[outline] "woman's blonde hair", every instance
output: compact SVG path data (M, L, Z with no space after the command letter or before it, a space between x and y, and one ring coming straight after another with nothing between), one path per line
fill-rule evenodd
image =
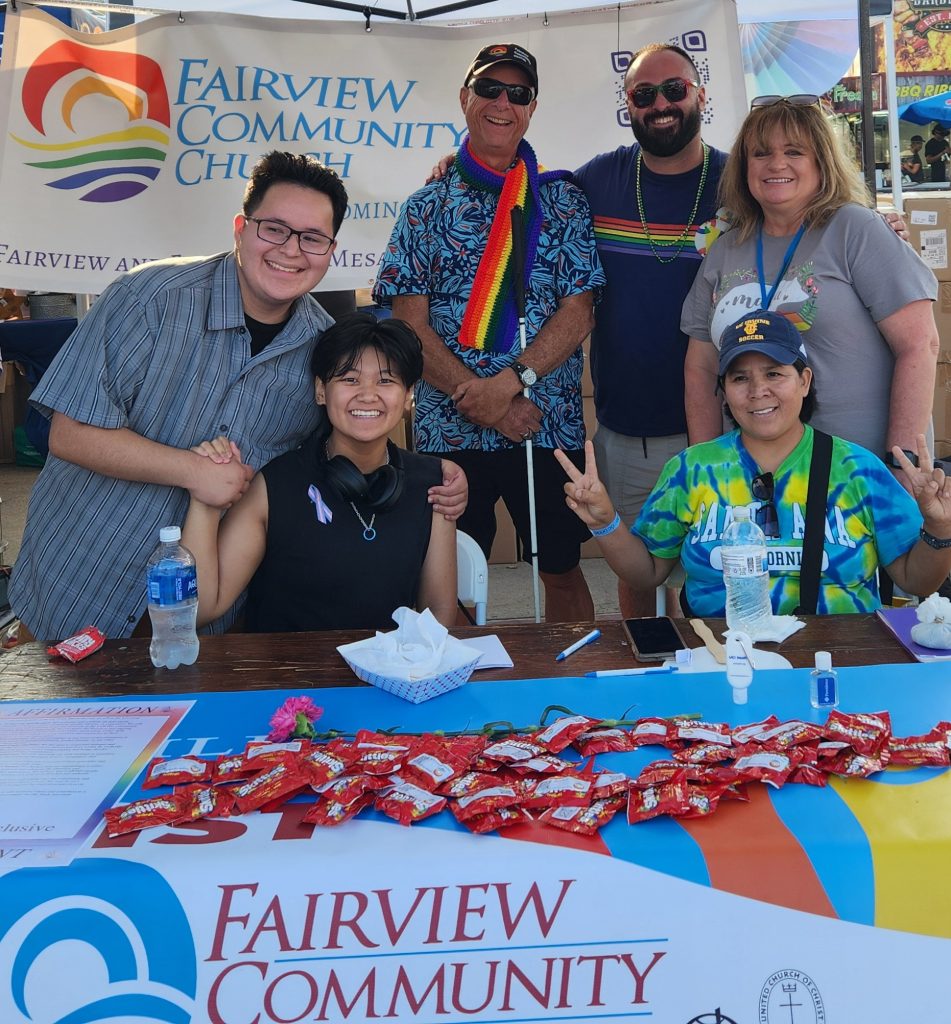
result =
M810 227L824 225L838 209L849 203L871 206L871 199L855 164L846 153L818 105L800 106L781 101L769 106L751 109L740 128L719 184L718 203L728 211L732 227L741 241L749 237L763 218L763 211L749 189L747 169L749 153L767 149L777 129L796 145L811 153L816 161L820 180L818 191L806 214L805 221Z

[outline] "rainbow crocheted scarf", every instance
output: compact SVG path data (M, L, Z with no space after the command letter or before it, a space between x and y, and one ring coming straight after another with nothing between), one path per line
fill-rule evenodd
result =
M503 174L484 165L470 152L468 135L457 154L456 168L467 186L499 194L499 200L484 253L481 259L459 333L459 343L464 347L499 353L511 352L518 347L517 332L518 322L515 298L511 210L516 207L522 207L525 233L525 261L523 285L527 290L543 219L539 193L539 184L570 176L568 171L540 172L533 149L524 139L519 143L515 165Z

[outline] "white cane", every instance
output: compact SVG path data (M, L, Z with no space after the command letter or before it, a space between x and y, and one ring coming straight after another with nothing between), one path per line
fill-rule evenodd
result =
M523 226L522 209L516 205L511 211L512 234L513 276L514 292L519 329L520 350L523 354L527 345L525 315L525 239ZM531 433L524 439L526 454L532 575L535 623L541 623L540 606L538 552L533 453L533 443ZM530 388L525 386L522 393L526 399L530 399Z

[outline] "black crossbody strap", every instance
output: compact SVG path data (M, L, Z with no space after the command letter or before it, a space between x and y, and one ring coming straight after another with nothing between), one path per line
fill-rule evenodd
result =
M813 445L807 494L807 502L800 574L800 601L796 614L815 614L817 607L822 558L824 548L826 513L832 451L832 439L830 435L814 429Z

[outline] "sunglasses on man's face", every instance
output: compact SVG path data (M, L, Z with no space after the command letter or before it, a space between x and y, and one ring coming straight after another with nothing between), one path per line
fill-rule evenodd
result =
M755 522L759 525L767 539L777 539L780 535L777 510L773 501L774 495L774 479L772 473L763 473L754 477L751 484L752 493L754 498L761 503L754 516Z
M691 81L678 77L672 77L658 84L642 84L626 92L635 108L644 109L653 105L659 92L670 102L680 102L686 98L691 86L699 88L699 83Z
M768 107L781 103L786 103L792 106L818 106L821 102L819 96L814 94L796 94L788 96L774 95L764 95L756 97L752 100L750 107L751 111L757 109Z
M528 106L535 97L535 90L530 86L504 83L493 79L476 77L468 83L475 94L481 98L493 100L498 98L504 91L507 95L508 99L511 104L519 106Z

